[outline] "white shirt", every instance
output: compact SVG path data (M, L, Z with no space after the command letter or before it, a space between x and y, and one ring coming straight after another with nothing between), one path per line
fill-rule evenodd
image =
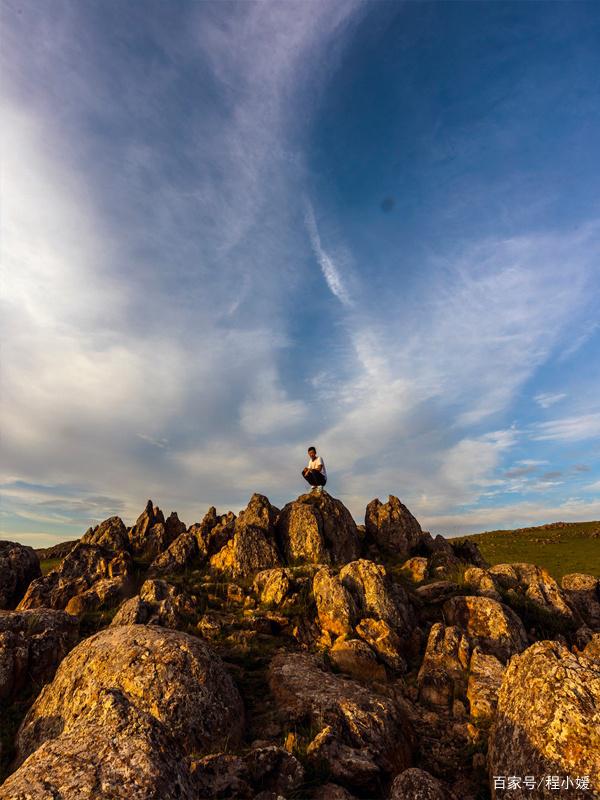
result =
M308 469L316 469L320 466L322 467L321 472L325 479L327 479L327 475L325 466L323 461L321 457L317 455L314 459L309 459L308 464Z

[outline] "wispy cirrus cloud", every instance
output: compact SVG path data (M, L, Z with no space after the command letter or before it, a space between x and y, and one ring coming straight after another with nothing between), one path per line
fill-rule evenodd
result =
M548 408L563 400L567 397L566 393L538 393L534 398L535 402L542 408Z

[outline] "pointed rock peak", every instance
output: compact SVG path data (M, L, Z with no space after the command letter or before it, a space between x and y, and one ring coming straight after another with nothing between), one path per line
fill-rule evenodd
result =
M279 513L278 509L271 505L267 497L254 492L246 508L240 512L236 522L236 528L252 525L270 531L274 524Z
M365 526L367 537L376 543L383 551L403 557L410 555L412 550L418 546L422 533L421 527L416 519L407 508L396 496L390 495L386 504L382 503L377 497L367 505L365 516Z

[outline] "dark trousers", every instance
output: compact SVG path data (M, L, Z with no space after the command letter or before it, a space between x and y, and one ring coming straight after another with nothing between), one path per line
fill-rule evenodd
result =
M324 486L326 483L326 479L323 475L319 470L312 469L307 472L302 474L306 481L312 486Z

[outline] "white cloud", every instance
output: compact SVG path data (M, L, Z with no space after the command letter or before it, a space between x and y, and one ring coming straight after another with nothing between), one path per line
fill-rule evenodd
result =
M326 252L322 246L320 237L312 205L307 200L307 205L305 217L305 221L310 240L316 257L321 269L326 282L333 295L343 304L347 306L353 305L339 271L330 255Z
M572 442L588 440L600 436L600 413L591 413L577 416L562 418L538 424L534 427L533 439L539 441L555 441Z
M567 393L538 393L534 398L535 402L542 408L548 408L567 397Z

